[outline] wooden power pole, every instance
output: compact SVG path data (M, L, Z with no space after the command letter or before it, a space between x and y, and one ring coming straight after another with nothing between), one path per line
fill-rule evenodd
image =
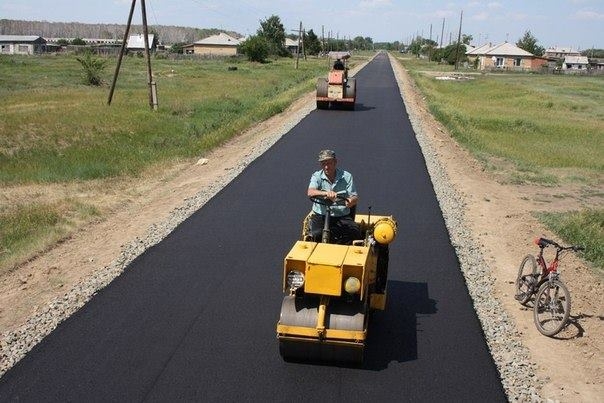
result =
M157 110L158 106L156 84L153 80L150 57L150 53L148 37L148 28L146 14L145 0L141 0L142 17L145 55L147 66L147 74L149 90L149 102L150 106L153 110ZM136 0L132 0L131 6L128 19L125 33L119 55L107 103L110 106L112 99L123 56L129 35L133 13L136 5Z
M463 11L462 9L460 16L460 22L458 35L458 39L456 48L455 65L455 70L458 70L459 60L459 51L461 39L462 23L463 15Z

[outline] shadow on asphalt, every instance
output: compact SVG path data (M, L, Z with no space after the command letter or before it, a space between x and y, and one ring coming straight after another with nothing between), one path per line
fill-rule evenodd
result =
M427 283L419 283L396 281L389 281L387 287L388 297L386 310L373 312L370 321L363 368L370 370L381 370L386 368L390 362L403 362L416 360L418 356L417 351L417 333L421 331L421 323L417 320L423 315L429 315L437 312L436 301L429 297Z
M354 112L358 112L374 110L376 108L373 106L367 106L361 103L356 102L354 110L351 110L345 105L338 104L334 104L330 105L329 109L316 109L316 111L324 111L325 113L329 113L335 111L341 111L350 113Z

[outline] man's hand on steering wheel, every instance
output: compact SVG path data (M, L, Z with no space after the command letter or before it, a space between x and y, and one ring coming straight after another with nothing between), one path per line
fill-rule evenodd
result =
M312 202L322 205L329 206L342 205L349 206L349 200L344 196L332 191L325 191L325 194L313 196L309 197Z

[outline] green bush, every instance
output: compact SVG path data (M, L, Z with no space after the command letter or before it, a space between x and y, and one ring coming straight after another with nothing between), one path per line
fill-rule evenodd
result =
M269 54L269 44L264 37L258 36L251 36L242 44L240 49L242 53L246 55L249 61L262 62L260 63L264 63Z
M91 53L92 52L88 51L84 53L83 57L75 57L84 69L85 75L85 82L89 85L99 86L103 83L101 75L107 63L107 59L94 58Z

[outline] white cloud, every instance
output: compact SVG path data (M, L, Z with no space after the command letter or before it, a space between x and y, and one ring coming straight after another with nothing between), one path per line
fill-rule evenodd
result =
M529 16L528 14L522 13L509 13L508 16L513 20L517 21L521 21L526 20ZM533 16L530 18L536 19L537 17L538 16Z
M470 19L477 21L484 21L488 20L490 16L489 13L485 12L479 12L470 16Z
M587 10L579 10L581 11L577 11L573 16L573 19L580 20L604 20L604 14L593 11Z
M371 9L384 7L388 7L392 6L392 1L390 0L363 0L359 2L359 8L367 9Z

